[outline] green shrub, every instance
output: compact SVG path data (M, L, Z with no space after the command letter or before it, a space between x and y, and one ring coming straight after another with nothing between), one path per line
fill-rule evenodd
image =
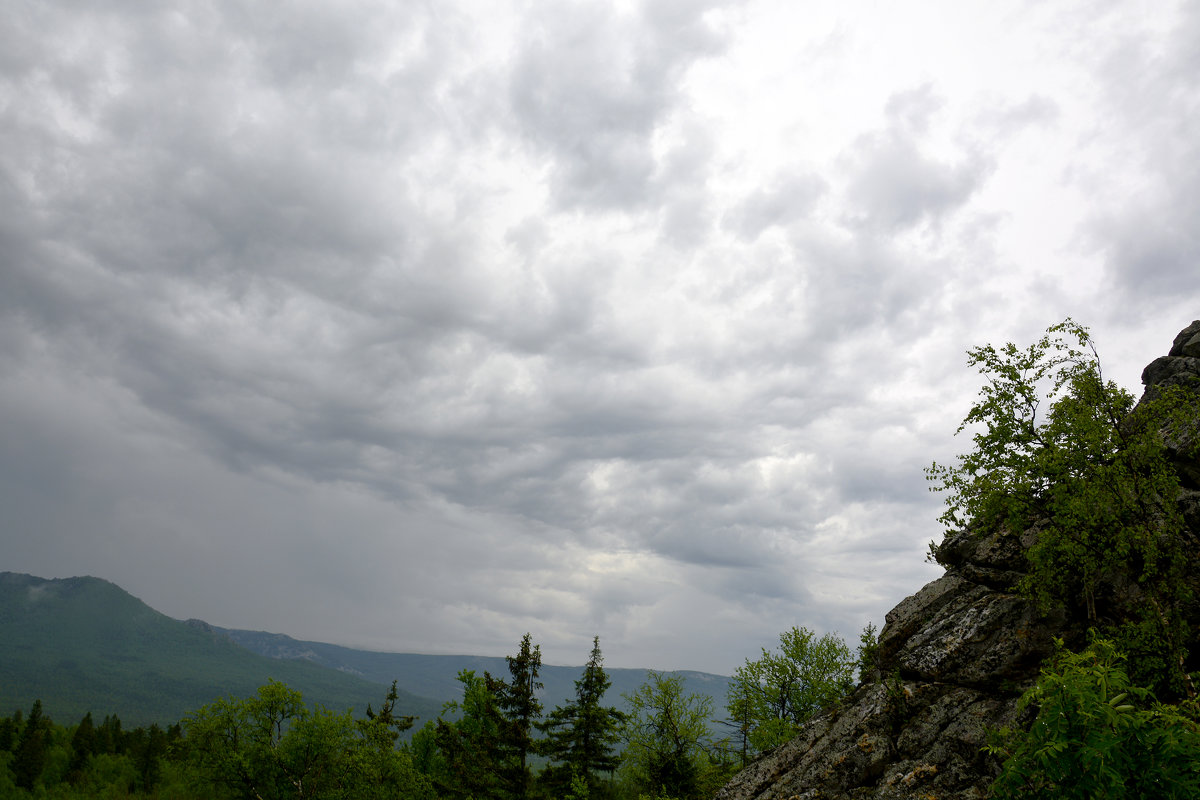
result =
M1021 698L1019 709L1037 711L1029 730L1002 730L995 737L986 750L1005 759L1001 773L991 788L996 800L1161 800L1178 800L1200 797L1200 731L1194 705L1179 707L1157 703L1149 690L1132 685L1123 665L1124 658L1109 640L1094 638L1089 647L1079 654L1066 651L1058 641L1058 651L1035 685Z

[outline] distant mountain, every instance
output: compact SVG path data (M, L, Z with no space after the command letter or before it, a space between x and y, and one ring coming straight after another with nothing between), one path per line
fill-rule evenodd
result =
M93 577L50 579L0 571L0 716L27 710L39 698L47 714L58 723L72 724L90 710L96 715L117 714L126 726L176 723L188 712L224 696L246 697L272 678L301 691L306 701L339 711L351 707L361 714L369 703L378 708L393 680L398 682L397 712L435 720L444 702L461 699L461 686L455 678L462 669L508 678L507 661L502 657L448 656L374 652L294 639L282 634L219 628L198 620L179 621L159 613L111 582ZM541 697L547 711L573 697L583 667L543 666L539 677L545 685ZM711 696L716 718L723 715L729 677L682 670L687 692ZM605 701L624 710L623 693L632 694L647 679L647 670L605 668L613 682Z
M470 669L481 675L486 671L501 679L509 676L506 658L500 657L427 655L365 651L328 644L297 640L285 635L258 631L213 628L224 633L233 641L258 654L277 659L302 660L388 685L394 680L409 692L444 702L461 699L461 686L455 678L462 669ZM545 687L540 698L547 711L575 696L574 682L581 677L583 666L542 666L539 676ZM716 715L722 717L730 679L724 676L692 671L671 672L685 678L685 692L712 696ZM624 709L626 705L620 695L634 693L647 679L647 669L606 668L613 685L606 696L606 703ZM519 643L513 642L514 655Z
M352 708L361 713L369 703L380 706L388 688L380 682L304 660L274 660L250 651L199 620L184 622L166 617L108 581L88 576L51 580L10 572L0 572L0 715L20 709L27 713L34 700L41 698L46 713L57 722L70 725L91 710L95 715L117 714L125 726L177 723L185 713L226 695L249 696L270 678L282 681L303 693L306 700L338 711ZM404 693L397 702L397 712L431 718L440 711L441 702Z

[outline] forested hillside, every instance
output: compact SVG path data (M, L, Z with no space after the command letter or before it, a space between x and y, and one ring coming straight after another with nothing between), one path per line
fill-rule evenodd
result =
M459 698L462 690L456 676L464 669L501 676L507 669L504 657L427 655L365 651L317 642L300 641L281 634L217 628L195 619L182 622L163 615L108 581L90 577L50 580L17 573L0 573L0 639L7 648L0 663L0 713L26 708L40 698L48 714L57 718L78 718L88 711L119 711L128 724L176 723L184 712L222 695L248 695L272 677L300 690L309 701L331 708L354 708L361 713L369 702L376 703L393 680L398 684L397 712L427 720L436 718L444 703ZM544 666L540 696L550 707L572 696L579 667ZM683 670L690 690L709 697L717 709L723 706L730 678ZM633 693L648 677L645 669L612 669L613 699L623 709L623 695Z
M732 679L701 673L606 670L597 637L584 667L546 667L531 634L525 634L514 657L490 658L370 653L277 635L215 629L204 622L171 620L107 581L91 578L51 580L5 572L0 575L0 635L8 646L0 701L13 711L0 719L0 796L221 798L228 797L363 797L478 798L666 796L696 800L712 792L756 753L787 739L806 719L841 700L861 662L839 638L796 627L780 636L780 649L749 658ZM437 696L428 700L406 693L397 685L406 679ZM235 638L275 657L252 653Z
M190 624L166 617L110 582L90 577L49 580L16 573L0 572L0 640L5 648L0 663L0 714L27 708L38 698L51 718L79 720L86 712L119 713L127 725L174 724L188 711L225 695L247 696L272 677L301 690L308 699L331 708L365 709L369 701L378 704L387 686L305 661L276 661L251 652L204 625ZM427 718L437 716L441 703L402 691L397 710Z
M281 634L213 627L237 643L256 653L273 658L304 660L386 685L394 680L410 693L444 702L459 699L462 688L456 677L463 670L502 676L508 669L504 656L431 655L366 651L323 643L297 640ZM542 665L540 676L543 687L540 696L543 702L551 706L569 699L574 694L574 682L579 676L579 666ZM685 679L690 691L710 697L718 709L723 707L730 683L730 677L695 671L667 671ZM626 706L623 695L634 693L648 678L648 669L608 668L612 698L619 709ZM580 652L581 662L587 654Z

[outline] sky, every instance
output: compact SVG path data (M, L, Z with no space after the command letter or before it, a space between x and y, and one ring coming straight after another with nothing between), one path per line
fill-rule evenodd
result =
M857 642L859 631L941 572L924 560L928 542L943 535L923 468L970 448L955 432L981 385L964 352L982 343L1028 342L1068 315L1091 329L1108 376L1137 394L1141 371L1200 310L1200 3L1069 0L1058 2L671 0L388 0L138 3L13 0L0 17L0 569L51 577L92 575L113 581L168 616L383 651L507 655L529 631L548 664L584 664L597 634L608 665L730 673L794 625Z

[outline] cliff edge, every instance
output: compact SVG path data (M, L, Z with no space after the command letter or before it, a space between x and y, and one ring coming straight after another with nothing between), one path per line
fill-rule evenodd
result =
M717 793L717 800L974 800L985 798L1001 764L983 752L988 730L1015 723L1019 695L1033 683L1057 636L1075 645L1083 641L1085 624L1062 611L1043 614L1011 589L1026 570L1025 552L1038 531L982 530L972 526L947 538L938 552L947 572L890 610L880 635L876 674L868 677L838 709L810 721L797 738L753 762ZM1143 371L1144 403L1165 386L1183 386L1200 393L1200 320L1179 332L1168 355L1155 360ZM1200 413L1195 427L1167 432L1166 440L1183 488L1181 499L1190 538L1200 533L1200 462L1190 456L1200 438Z

